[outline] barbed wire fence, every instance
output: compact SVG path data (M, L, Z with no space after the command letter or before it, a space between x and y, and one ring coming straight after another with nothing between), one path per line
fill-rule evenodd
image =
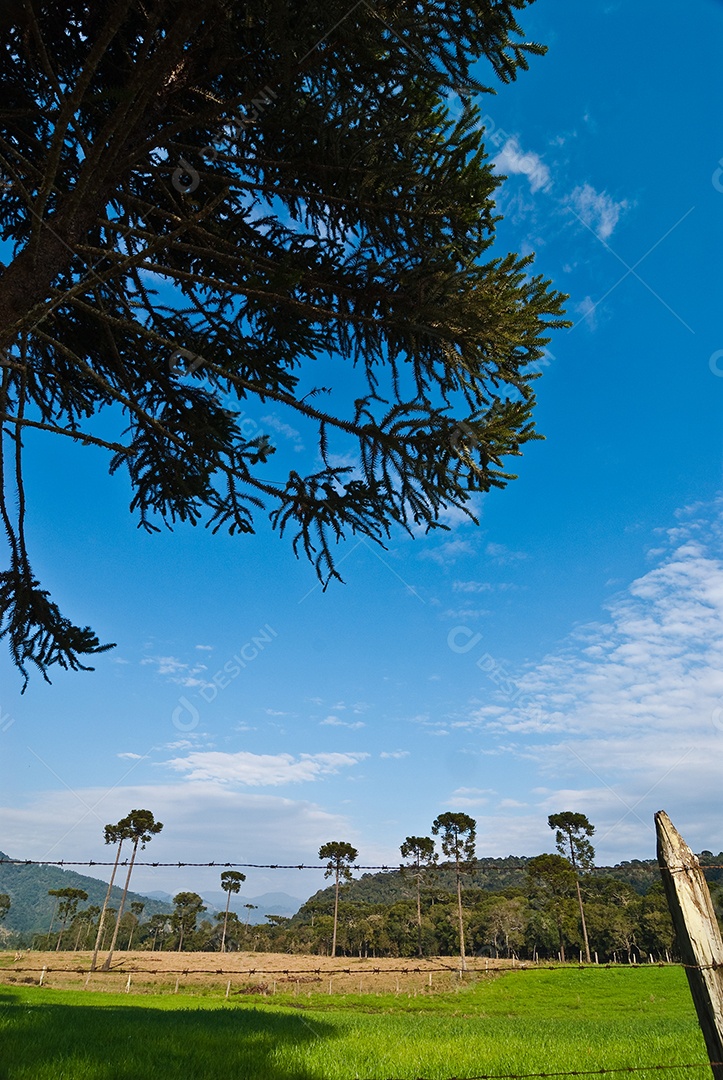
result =
M274 994L278 982L295 983L298 992L301 980L316 981L327 978L331 994L333 980L341 975L362 979L376 976L425 975L431 988L433 974L458 977L461 983L464 977L503 971L569 970L570 964L541 963L537 961L495 960L490 968L490 958L485 957L485 968L476 965L479 958L470 958L473 966L465 968L452 963L440 963L439 958L411 965L394 966L368 965L368 959L364 957L364 966L304 967L227 967L199 968L187 966L157 968L137 965L121 955L109 972L92 971L81 964L73 966L43 964L38 985L44 985L46 976L53 973L86 975L86 988L92 976L127 975L126 992L130 992L133 975L176 976L175 992L178 992L181 977L205 976L229 976L224 997L229 998L233 978L272 977ZM651 1073L675 1070L691 1071L710 1068L716 1077L720 1075L723 1062L712 1059L704 1062L664 1063L537 1072L479 1073L463 1076L451 1075L444 1080L550 1080L554 1078L617 1075L628 1073ZM205 862L177 860L172 862L139 860L134 865L155 868L196 868L286 870L326 870L326 864L292 863L259 863L213 860ZM89 867L113 866L114 862L102 860L36 860L0 858L0 865L24 866ZM723 962L714 959L710 964L655 961L657 967L672 966L702 974L723 968ZM526 870L526 860L516 866L484 865L473 868L479 874L499 872L508 874ZM0 979L9 972L38 974L39 966L19 965L20 952L11 966L0 966ZM401 870L399 865L383 864L355 864L351 870L390 873ZM234 993L268 993L268 987L256 985L249 988L239 987ZM684 871L679 867L662 866L664 879L667 871L671 879ZM699 864L699 871L723 870L723 863ZM624 964L628 970L649 970L649 964ZM594 967L600 971L620 966L608 962ZM366 1080L397 1080L392 1077L375 1077ZM128 865L129 860L121 860L117 865ZM418 1075L414 1080L433 1080Z

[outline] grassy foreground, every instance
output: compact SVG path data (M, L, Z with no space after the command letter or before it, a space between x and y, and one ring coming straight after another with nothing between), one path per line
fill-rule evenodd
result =
M468 1077L486 1073L512 1073L704 1062L707 1058L682 969L597 969L511 972L454 993L415 998L371 995L275 999L213 1000L172 995L95 994L37 988L0 987L0 1080L319 1080L353 1080L357 1078ZM641 1080L659 1076L673 1080L710 1080L708 1069L641 1074Z

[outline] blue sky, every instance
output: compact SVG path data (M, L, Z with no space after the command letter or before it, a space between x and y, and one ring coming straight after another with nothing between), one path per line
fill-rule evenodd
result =
M568 294L573 329L556 333L540 381L537 423L547 442L529 445L509 488L480 500L480 528L451 513L448 534L393 538L386 551L352 540L339 553L346 585L318 588L312 569L262 524L255 538L228 538L189 528L148 537L130 520L125 479L107 477L105 455L38 439L31 445L29 538L36 571L66 612L89 623L118 649L98 659L95 674L56 675L50 688L34 677L25 696L5 653L0 658L0 750L3 762L0 849L30 858L102 858L102 826L137 806L150 807L166 825L148 852L158 860L314 861L319 845L332 838L353 841L365 862L394 862L406 834L425 834L441 810L464 810L478 819L479 855L536 854L553 846L546 815L564 809L583 811L596 823L599 862L654 856L652 813L664 807L694 848L722 849L720 768L723 757L723 590L721 444L723 333L720 323L723 142L718 123L718 61L723 5L705 0L687 20L673 3L541 0L521 19L528 35L550 47L516 83L481 101L496 164L509 177L501 193L498 250L536 251L536 267ZM270 434L284 463L314 462L312 440L275 410L261 409L248 420ZM247 892L282 890L304 897L321 883L320 873L259 871L248 875ZM137 889L213 888L216 872L138 870Z

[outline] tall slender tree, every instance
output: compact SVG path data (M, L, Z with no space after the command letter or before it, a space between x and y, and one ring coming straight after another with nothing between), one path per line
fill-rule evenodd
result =
M328 860L325 872L325 878L334 877L335 895L334 905L332 945L331 956L335 957L336 953L338 918L339 893L340 883L352 880L351 866L358 858L358 850L346 842L328 842L319 848L319 859Z
M117 938L137 851L139 846L143 849L149 841L163 829L163 823L155 821L153 813L149 810L142 809L131 811L124 821L124 827L127 831L128 837L134 843L123 892L117 913L113 936L110 947L109 953L103 965L103 970L109 970Z
M223 929L220 949L221 953L225 951L225 945L231 894L239 894L241 883L246 880L246 875L237 871L230 870L221 872L221 888L226 892L227 896L224 915Z
M584 814L569 811L550 815L548 819L549 827L555 831L556 845L560 854L569 860L575 875L575 880L586 959L587 963L591 963L591 957L583 902L580 885L580 873L592 869L594 862L594 849L589 839L595 832L595 828Z
M102 943L105 920L119 862L123 841L131 836L130 835L127 816L115 824L107 824L104 829L104 843L109 844L117 844L115 859L106 894L100 914L93 956L91 961L90 970L95 971L97 963L97 958Z
M438 858L435 848L434 840L429 837L408 836L400 847L401 858L409 860L406 864L402 864L401 870L411 872L415 880L416 886L418 940L418 956L423 956L422 937L421 891L421 883L423 875L434 865Z
M442 853L453 860L455 869L458 911L460 959L462 968L466 970L466 961L462 896L462 874L473 867L475 856L476 821L468 815L461 813L445 812L436 818L432 826L432 835L440 835Z

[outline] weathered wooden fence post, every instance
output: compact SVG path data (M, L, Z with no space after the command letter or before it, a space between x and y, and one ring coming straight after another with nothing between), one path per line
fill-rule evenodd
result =
M723 1080L723 944L707 884L697 858L679 834L664 811L655 814L658 860L679 948L711 1064L715 1080Z

